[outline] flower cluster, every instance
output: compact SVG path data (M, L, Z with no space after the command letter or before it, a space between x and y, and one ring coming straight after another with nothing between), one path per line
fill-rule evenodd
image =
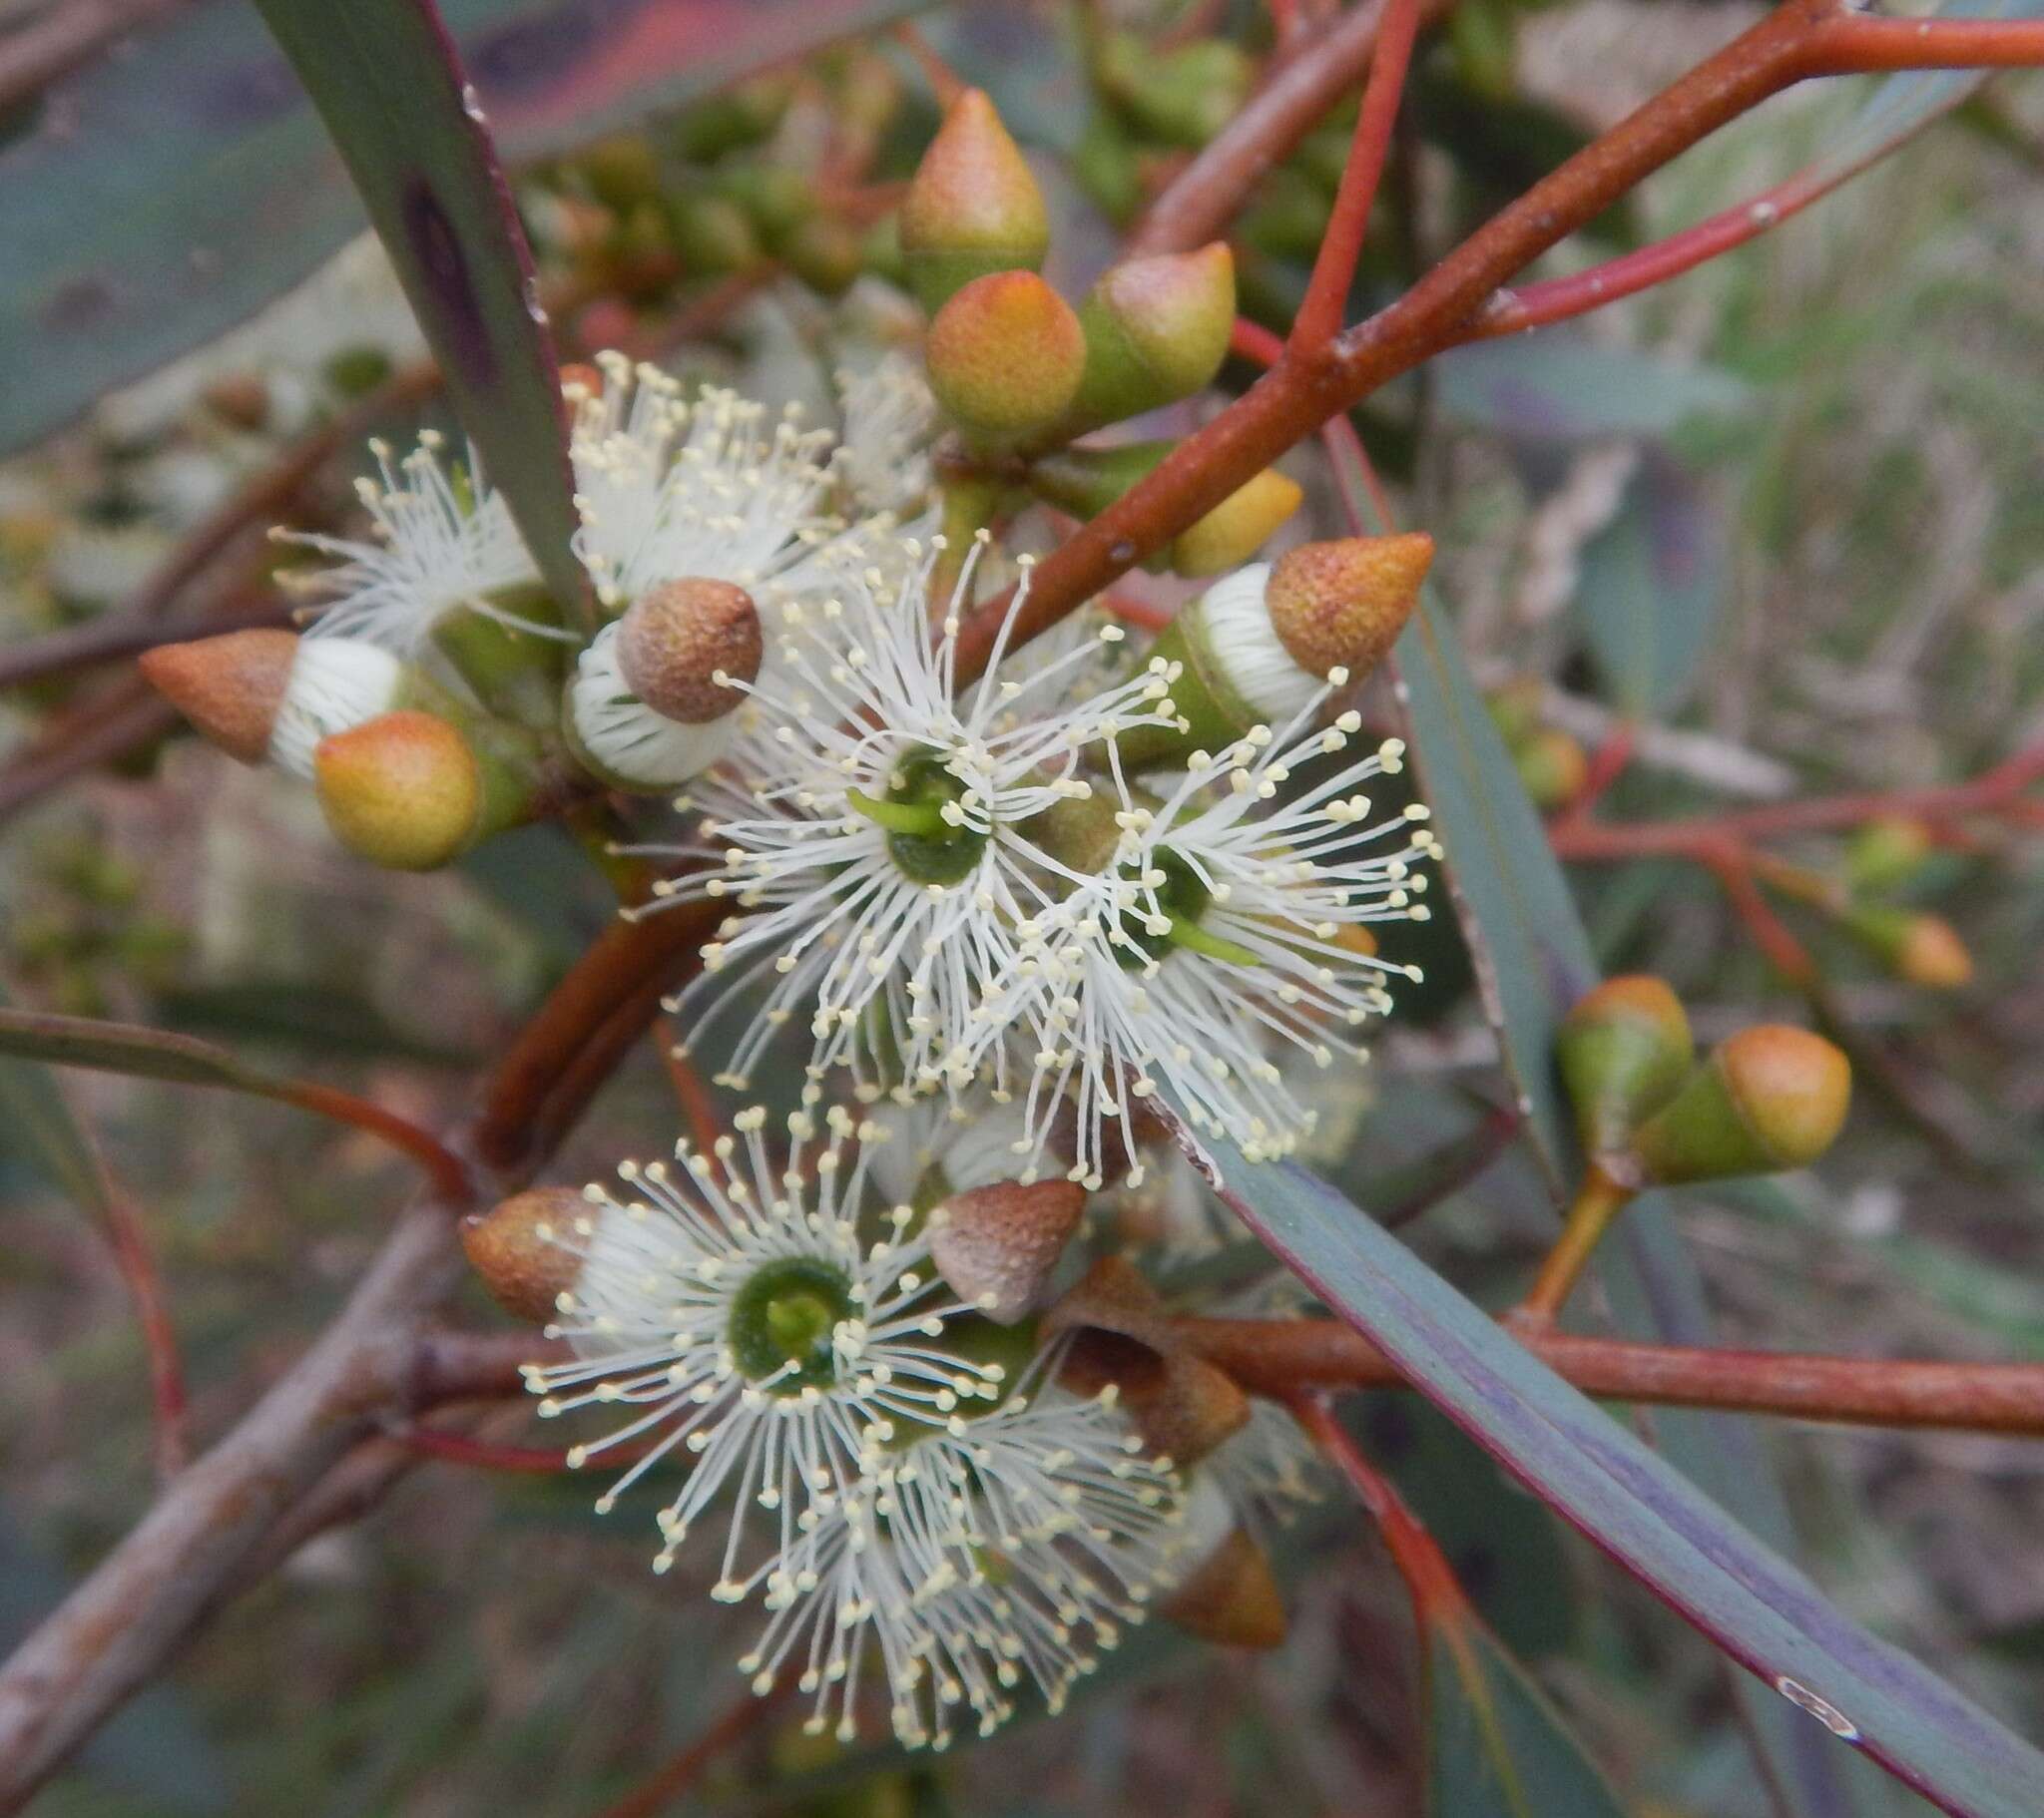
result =
M1148 1452L1111 1389L1085 1396L1059 1383L1060 1346L1038 1347L1033 1329L998 1326L959 1299L932 1261L931 1218L873 1191L871 1158L885 1133L834 1107L818 1125L803 1112L787 1119L785 1146L769 1146L765 1111L748 1111L710 1156L680 1144L676 1163L621 1168L625 1191L526 1195L484 1219L470 1249L495 1284L509 1256L554 1299L550 1331L573 1355L527 1372L548 1417L600 1405L626 1410L624 1425L571 1453L572 1465L628 1454L633 1461L598 1504L605 1511L674 1454L694 1461L680 1491L657 1512L664 1572L712 1502L731 1502L714 1595L733 1602L759 1595L767 1620L741 1666L764 1692L787 1668L812 1703L811 1724L853 1734L862 1672L876 1654L902 1740L943 1745L962 1703L983 1730L1005 1718L1025 1681L1054 1705L1176 1573L1184 1513L1179 1475Z

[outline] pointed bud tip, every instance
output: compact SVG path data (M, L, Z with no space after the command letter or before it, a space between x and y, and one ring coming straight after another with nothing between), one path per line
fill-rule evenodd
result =
M1242 1528L1236 1527L1190 1572L1159 1609L1169 1621L1198 1637L1222 1645L1267 1649L1282 1644L1288 1626L1281 1593L1265 1549Z
M251 629L186 643L160 646L143 654L138 662L144 676L204 736L240 760L253 763L263 759L297 652L298 635L282 629Z
M1576 1003L1562 1024L1565 1032L1622 1020L1646 1024L1670 1047L1680 1046L1686 1055L1692 1040L1690 1026L1682 1001L1664 979L1651 975L1623 975L1604 981Z
M1011 1325L1033 1310L1068 1241L1084 1213L1087 1196L1082 1187L1067 1179L1031 1183L999 1182L952 1194L931 1217L929 1235L931 1255L947 1282L960 1297L998 1323Z
M989 271L1040 265L1050 239L1048 209L1031 171L987 94L973 88L957 97L918 166L899 211L899 242L926 307L934 309L964 282Z
M619 670L635 693L654 711L682 723L703 724L724 717L744 701L743 687L758 679L765 642L759 613L751 594L733 583L705 578L682 578L653 587L627 610L617 631ZM721 672L730 682L715 680Z
M938 310L929 330L926 353L929 382L939 402L961 427L987 436L1012 436L1050 423L1062 414L1075 396L1086 360L1085 337L1071 308L1044 279L1027 270L1004 270L981 276L964 285Z
M1583 1144L1593 1155L1611 1154L1624 1148L1636 1124L1672 1099L1691 1069L1694 1040L1685 1008L1665 981L1645 974L1609 979L1582 998L1563 1021L1557 1037L1557 1056Z
M1849 1107L1852 1074L1846 1057L1831 1041L1792 1026L1763 1025L1740 1032L1719 1046L1714 1059L1742 1116L1776 1168L1807 1166L1827 1150L1842 1127Z
M1893 962L1897 975L1909 984L1936 990L1956 990L1968 984L1973 976L1973 960L1963 940L1947 921L1933 914L1923 913L1911 917Z
M445 864L465 847L482 806L481 776L473 753L456 727L432 714L408 709L385 713L320 741L313 754L314 780L322 810L338 841L357 856L393 869L422 870Z
M1336 668L1345 668L1353 678L1366 673L1388 652L1413 611L1433 557L1433 539L1423 532L1381 537L1358 537L1306 544L1280 557L1274 567L1267 590L1267 605L1274 629L1291 657L1307 672L1323 678Z
M506 1199L487 1212L471 1216L461 1225L461 1239L468 1258L492 1296L512 1316L541 1325L553 1316L559 1295L571 1287L581 1267L580 1258L547 1233L567 1231L584 1209L583 1194L572 1188L555 1186L527 1190Z
M1082 403L1093 417L1118 418L1193 395L1211 382L1226 358L1236 316L1234 256L1226 244L1217 241L1195 251L1138 258L1110 267L1093 286L1081 315L1087 329L1091 362Z

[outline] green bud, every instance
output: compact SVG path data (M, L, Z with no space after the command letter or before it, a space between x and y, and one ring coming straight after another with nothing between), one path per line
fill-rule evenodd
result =
M1521 675L1491 690L1485 697L1485 703L1503 741L1509 747L1518 747L1539 728L1543 708L1544 686L1537 676Z
M1115 743L1122 764L1131 770L1184 765L1195 750L1218 751L1245 735L1261 716L1230 680L1223 658L1214 647L1197 602L1187 607L1158 635L1151 648L1151 661L1178 666L1170 699L1180 718L1177 726L1137 726L1121 734Z
M1557 1036L1557 1056L1583 1146L1593 1157L1623 1150L1636 1125L1666 1104L1681 1087L1692 1065L1693 1040L1684 1007L1669 986L1659 978L1637 975L1610 979L1579 1001L1564 1021Z
M597 141L576 157L575 167L597 199L621 215L629 213L638 204L659 199L661 182L658 157L650 141L642 134L620 134Z
M1068 429L1073 435L1192 396L1212 382L1228 352L1236 311L1233 257L1225 243L1217 241L1194 252L1131 260L1108 269L1095 284L1079 310L1086 341L1085 368Z
M328 357L321 370L325 381L339 397L352 399L367 395L390 376L393 369L388 354L380 347L363 345L338 351Z
M1850 1098L1850 1067L1844 1055L1830 1042L1797 1028L1768 1025L1746 1030L1722 1043L1669 1103L1632 1134L1631 1157L1646 1182L1668 1184L1769 1173L1807 1165L1825 1152L1843 1125Z
M963 285L988 273L1040 267L1049 244L1049 216L1038 185L989 98L980 90L968 90L957 99L921 160L900 212L900 238L910 286L933 314Z
M764 255L760 239L747 213L729 196L690 192L678 195L669 203L674 245L689 276L717 276L754 267Z
M1094 75L1101 88L1147 136L1197 151L1213 138L1241 108L1255 80L1256 64L1245 50L1221 38L1195 41L1163 54L1137 33L1117 32L1104 39L1097 54Z
M1070 155L1072 173L1084 193L1116 227L1127 227L1142 210L1144 195L1141 160L1121 123L1106 110L1094 111Z
M751 163L718 171L715 181L717 191L738 206L744 213L764 243L777 253L795 229L815 212L815 197L808 179L799 172L777 164Z
M790 271L808 287L826 297L836 297L848 289L865 265L865 249L860 233L847 223L818 213L795 227L780 245L780 255Z
M1542 812L1551 812L1572 802L1583 788L1589 774L1589 760L1580 742L1566 731L1556 727L1537 728L1512 750L1513 764L1530 800Z
M442 616L432 628L432 639L485 708L535 728L551 728L556 720L558 693L565 666L563 644L480 613L457 609ZM561 614L550 598L537 587L520 587L495 598L493 602L520 618L544 625L559 625Z
M1971 956L1960 936L1942 917L1887 904L1859 904L1844 909L1839 920L1847 932L1902 981L1930 990L1955 990L1969 983L1974 972Z
M1907 884L1919 873L1935 849L1932 830L1921 820L1899 816L1882 816L1856 829L1844 847L1845 882L1854 893L1885 894Z
M898 211L883 216L867 229L861 243L861 255L864 268L875 276L905 288L907 284L907 267L900 240L900 221Z
M791 72L755 77L719 94L703 98L680 111L668 128L669 143L680 156L694 162L708 162L727 152L756 144L766 138L778 123L794 90L795 75Z
M1070 447L1034 459L1027 471L1027 484L1040 499L1078 517L1091 518L1106 510L1158 466L1174 445L1165 441L1141 441L1106 448Z
M1273 257L1310 261L1326 232L1331 207L1330 197L1301 172L1281 166L1266 175L1240 219L1238 230L1245 243Z

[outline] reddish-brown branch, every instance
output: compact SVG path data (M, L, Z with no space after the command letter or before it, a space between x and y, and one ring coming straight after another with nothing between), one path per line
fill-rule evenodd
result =
M1733 812L1648 823L1610 823L1572 818L1553 825L1549 836L1558 855L1571 861L1605 862L1646 857L1702 857L1723 847L1791 834L1844 829L1890 815L1944 823L1972 816L2014 814L2024 806L2024 792L2044 777L2044 740L2019 751L1978 776L1961 783L1906 790L1857 792L1768 804Z
M1289 339L1294 348L1315 349L1327 343L1343 324L1346 300L1363 245L1403 90L1418 23L1419 0L1386 0L1347 159L1304 296L1295 315Z
M1467 1600L1443 1553L1388 1479L1375 1469L1334 1414L1327 1395L1298 1395L1288 1402L1293 1415L1324 1456L1339 1469L1367 1513L1372 1517L1413 1601L1415 1619L1423 1635L1437 1622L1458 1620L1467 1611Z
M1755 883L1751 863L1737 846L1730 845L1704 854L1704 860L1722 886L1733 909L1767 959L1788 984L1806 990L1818 981L1818 967L1807 949L1773 909Z
M314 1083L293 1081L279 1084L268 1096L366 1133L404 1153L423 1168L438 1193L451 1204L462 1204L470 1195L469 1166L435 1135L386 1108L337 1089Z
M1598 1398L1775 1415L1820 1422L2044 1437L2044 1365L1920 1361L1664 1346L1549 1332L1522 1335L1528 1350L1575 1387ZM1223 1368L1253 1392L1282 1401L1311 1388L1396 1387L1402 1380L1381 1353L1346 1325L1326 1319L1271 1320L1180 1318L1169 1322L1170 1335Z
M101 1163L102 1190L110 1244L133 1301L149 1367L154 1415L155 1459L160 1480L167 1482L184 1469L190 1459L189 1407L181 1355L162 1280L138 1210Z
M43 728L25 750L0 771L0 823L8 819L79 774L138 749L169 732L178 723L175 711L136 676L117 681Z
M508 1445L480 1439L470 1434L412 1424L387 1429L387 1438L422 1457L513 1474L558 1475L570 1471L569 1454L561 1449Z
M96 664L128 658L165 644L228 631L285 626L291 622L292 609L276 600L267 589L251 590L218 612L174 624L134 622L125 615L108 615L0 650L0 687L14 686Z

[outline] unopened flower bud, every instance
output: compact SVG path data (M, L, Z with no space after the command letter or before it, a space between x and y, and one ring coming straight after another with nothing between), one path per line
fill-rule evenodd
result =
M658 158L652 143L641 133L620 133L594 142L576 156L574 166L596 198L622 216L637 204L658 197L662 185Z
M1197 151L1238 113L1255 79L1255 65L1242 48L1223 38L1199 39L1162 54L1144 36L1119 31L1105 40L1096 57L1096 76L1102 88L1149 136Z
M721 92L695 101L680 111L666 129L669 142L678 155L693 162L709 162L724 153L765 140L777 125L793 93L795 72L791 69L756 76Z
M1776 1172L1810 1164L1827 1149L1844 1123L1850 1096L1850 1067L1843 1053L1825 1039L1792 1027L1768 1025L1745 1030L1721 1044L1668 1104L1634 1132L1628 1147L1645 1180L1665 1184Z
M460 1234L467 1256L490 1293L510 1315L542 1325L555 1315L559 1296L572 1287L581 1267L581 1255L562 1241L586 1210L584 1195L576 1189L557 1186L526 1190L503 1201L487 1212L464 1219Z
M931 325L926 350L929 383L940 404L971 439L1009 442L1062 418L1077 389L1087 353L1077 317L1055 290L1032 271L1013 270L990 273L965 284L939 309Z
M1492 689L1485 695L1485 705L1504 743L1514 750L1540 727L1545 687L1539 676L1520 675Z
M760 240L746 210L728 196L686 192L670 200L669 211L674 246L688 275L713 276L754 268L765 255Z
M1128 418L1196 394L1211 383L1226 356L1237 309L1233 259L1227 244L1217 241L1197 251L1129 260L1104 272L1085 299L1078 314L1086 339L1086 362L1071 421L1075 432Z
M1972 958L1961 938L1948 922L1934 914L1881 904L1862 904L1845 910L1841 921L1848 932L1905 983L1936 990L1955 990L1969 983L1973 974Z
M1197 1560L1159 1609L1159 1613L1185 1631L1220 1645L1267 1649L1281 1645L1288 1627L1282 1597L1266 1550L1235 1521L1224 1497L1205 1481L1196 1488L1189 1516L1188 1552L1197 1551ZM1209 1540L1202 1531L1212 1526L1220 1538Z
M931 1210L928 1227L931 1255L941 1273L959 1297L997 1323L1012 1324L1032 1311L1086 1207L1085 1190L1069 1180L1043 1180L1031 1184L1009 1181L958 1191Z
M1386 654L1415 607L1433 548L1431 537L1417 533L1387 537L1361 537L1302 545L1270 564L1253 564L1218 582L1157 638L1152 655L1180 668L1171 694L1183 721L1177 730L1143 727L1117 741L1124 762L1139 767L1180 762L1194 749L1216 750L1242 736L1255 724L1288 719L1311 705L1337 671L1358 679Z
M1891 891L1914 877L1936 848L1931 828L1919 819L1901 816L1884 816L1870 821L1855 831L1844 849L1845 882L1853 891L1878 894Z
M1171 566L1181 577L1202 578L1223 574L1249 561L1263 545L1296 510L1304 497L1301 486L1275 468L1261 471L1176 538L1171 547Z
M1566 806L1581 793L1589 774L1589 759L1580 741L1561 727L1537 728L1510 749L1513 763L1523 789L1536 808L1546 813Z
M321 739L313 754L313 778L327 823L342 845L364 860L394 869L425 870L445 864L463 850L477 828L483 805L483 782L476 756L458 729L439 716L416 710L397 710Z
M813 190L807 177L787 166L768 163L749 163L721 169L716 180L719 191L739 206L766 245L778 252L799 225L812 215L816 206Z
M267 759L302 779L312 777L312 751L322 737L361 724L400 703L407 691L408 674L398 659L376 646L350 638L303 638L284 630L257 629L154 649L140 659L144 676L210 740L246 763Z
M935 313L962 285L991 272L1039 268L1049 245L1049 221L1044 199L1020 152L985 93L975 89L960 94L920 162L900 211L900 242L911 287L927 309Z
M835 217L817 214L800 223L784 237L779 254L789 270L811 289L826 297L838 297L856 280L866 260L862 234L849 224Z
M1692 1065L1693 1039L1685 1009L1671 988L1658 977L1638 975L1610 979L1578 1002L1563 1022L1557 1037L1557 1056L1584 1148L1594 1157L1624 1149L1635 1126L1667 1103L1681 1087Z

